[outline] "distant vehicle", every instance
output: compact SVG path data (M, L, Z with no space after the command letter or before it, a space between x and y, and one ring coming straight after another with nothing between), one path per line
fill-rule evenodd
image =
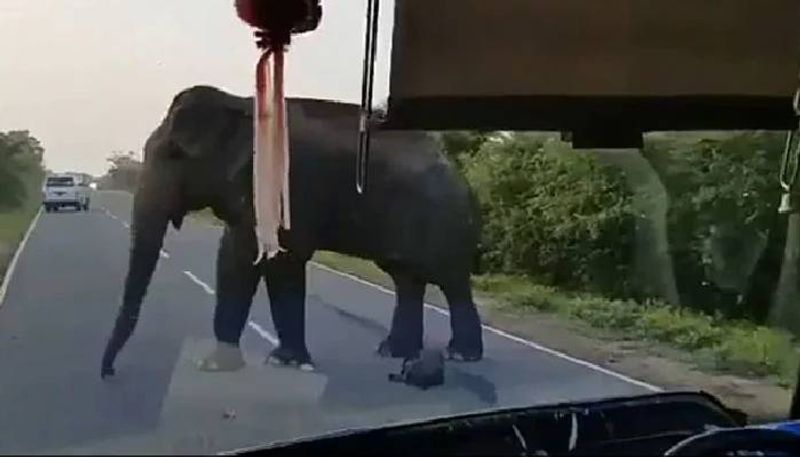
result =
M87 183L72 175L64 174L47 176L43 193L43 204L47 213L66 206L73 207L80 211L89 209L91 191Z

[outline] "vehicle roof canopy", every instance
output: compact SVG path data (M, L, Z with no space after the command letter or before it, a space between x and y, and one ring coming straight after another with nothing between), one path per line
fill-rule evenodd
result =
M502 0L396 0L389 99L386 128L421 129L551 130L572 132L576 146L632 146L641 140L641 132L657 130L690 130L787 129L796 127L791 101L797 86L800 67L800 3L795 0L728 0L724 3L687 0Z

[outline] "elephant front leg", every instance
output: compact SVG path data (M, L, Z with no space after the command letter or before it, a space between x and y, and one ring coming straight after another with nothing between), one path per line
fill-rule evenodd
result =
M226 229L220 244L217 261L217 282L216 305L214 316L214 332L217 342L217 348L200 362L199 369L206 371L234 371L244 367L245 362L239 346L241 336L248 318L253 298L260 276L258 270L253 264L255 249L255 240L253 235L243 230Z
M392 274L396 289L397 301L393 314L390 333L386 339L379 345L378 352L382 357L414 358L418 356L423 346L423 333L424 329L423 316L423 303L425 288L425 283L405 274Z
M279 339L279 346L271 352L269 360L280 365L296 366L304 370L313 370L313 366L309 352L306 346L305 331L306 260L298 257L288 252L281 252L267 262L265 275L270 303L270 307L273 323Z

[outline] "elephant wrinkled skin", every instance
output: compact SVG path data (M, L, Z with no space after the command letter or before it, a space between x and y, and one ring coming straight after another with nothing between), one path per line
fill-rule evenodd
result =
M207 370L234 370L243 365L238 346L258 282L264 278L269 295L273 322L281 344L271 354L276 361L310 367L311 359L305 343L305 265L316 250L328 250L370 259L394 279L398 296L388 337L378 346L380 355L413 358L423 347L423 296L427 282L442 288L450 306L452 336L447 350L454 359L480 360L483 350L480 320L472 299L469 278L480 230L474 197L429 135L415 132L376 131L373 135L368 190L363 196L355 191L355 147L357 143L358 105L291 97L287 102L292 155L290 169L291 229L278 234L286 252L253 266L256 253L252 199L252 99L233 96L211 87L197 86L176 95L164 119L146 142L143 168L134 198L130 257L122 304L102 361L101 376L113 375L115 358L132 333L169 223L179 229L186 213L208 207L226 224L217 257L217 293L213 328L219 348L203 362Z

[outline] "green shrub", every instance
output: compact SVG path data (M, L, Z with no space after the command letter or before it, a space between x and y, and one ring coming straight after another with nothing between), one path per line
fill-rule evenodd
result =
M37 198L43 176L43 171L41 165L43 150L38 140L30 135L27 131L10 131L8 132L0 132L0 210L6 211L17 208L25 203L26 199Z
M682 304L708 313L721 312L730 317L745 317L764 316L770 301L769 295L748 297L756 261L766 240L782 243L781 237L770 236L770 230L785 230L784 226L776 225L776 213L781 190L778 184L778 171L784 139L782 134L765 132L743 132L702 139L691 135L666 137L647 141L643 153L657 172L669 195L668 228L670 251ZM741 295L750 299L742 301ZM775 266L765 265L768 270Z
M630 197L622 176L617 172L598 163L592 156L574 151L561 142L530 135L515 135L508 137L497 137L483 143L476 153L462 157L464 174L480 201L484 224L481 248L481 264L487 271L529 275L547 284L620 295L627 291L628 268L633 247L634 228Z

